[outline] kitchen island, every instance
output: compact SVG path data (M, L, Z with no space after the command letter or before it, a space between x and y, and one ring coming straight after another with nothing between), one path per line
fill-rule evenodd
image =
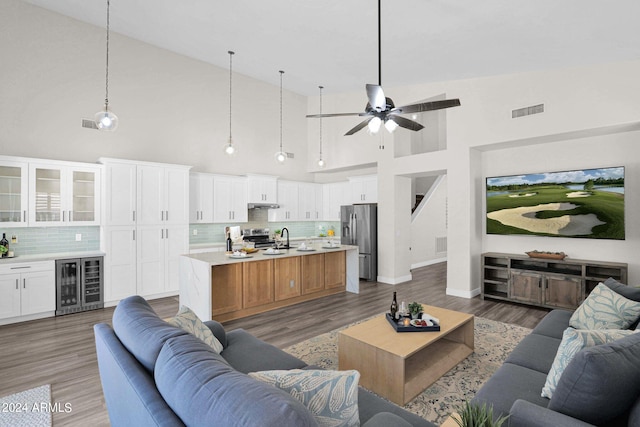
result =
M359 293L359 266L357 246L343 245L333 248L324 248L319 245L312 250L281 249L279 254L268 254L262 250L249 254L245 257L231 257L224 253L214 252L185 255L181 256L179 266L180 304L188 306L203 320L225 321L240 318L329 295L346 291L354 293Z

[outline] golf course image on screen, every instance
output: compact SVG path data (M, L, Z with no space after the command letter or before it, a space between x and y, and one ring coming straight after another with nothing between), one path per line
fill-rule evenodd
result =
M605 168L492 177L486 178L486 234L527 235L625 240L624 187L624 167L609 167Z

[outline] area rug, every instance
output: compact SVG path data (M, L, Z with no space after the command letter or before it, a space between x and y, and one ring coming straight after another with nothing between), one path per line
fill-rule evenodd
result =
M52 425L51 396L50 384L42 386L0 398L0 426L23 427L48 427Z
M438 425L442 424L455 408L466 400L472 398L480 387L498 368L514 348L531 330L527 328L478 317L474 318L474 333L475 349L473 354L468 357L447 373L431 386L403 407L404 408ZM349 326L348 325L291 346L283 350L310 364L327 369L338 369L337 350L337 332Z

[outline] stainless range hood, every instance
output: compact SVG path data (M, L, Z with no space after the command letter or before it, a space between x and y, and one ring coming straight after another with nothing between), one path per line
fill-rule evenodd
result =
M281 207L277 204L273 203L248 203L248 209L277 209Z

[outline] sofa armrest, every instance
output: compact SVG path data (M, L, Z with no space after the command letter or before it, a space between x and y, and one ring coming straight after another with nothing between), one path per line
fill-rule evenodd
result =
M222 344L223 348L227 348L227 343L226 332L223 326L219 322L212 320L203 322L212 332L218 341Z
M511 408L508 423L509 427L595 427L593 425L569 416L529 402L518 398Z

